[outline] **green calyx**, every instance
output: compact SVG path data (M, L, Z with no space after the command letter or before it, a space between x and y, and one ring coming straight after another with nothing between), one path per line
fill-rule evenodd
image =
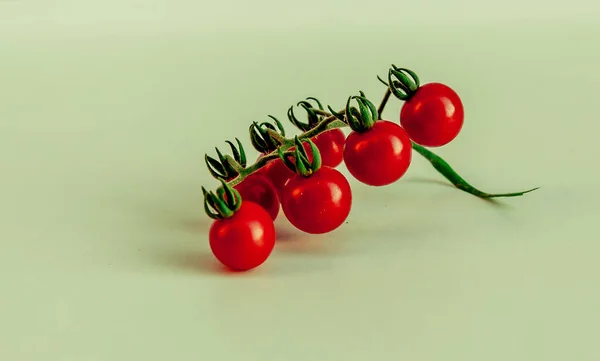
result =
M311 139L307 139L302 142L299 139L296 135L294 139L295 145L295 149L291 152L284 153L281 149L278 149L279 155L285 165L292 171L305 177L308 177L321 168L322 162L320 153L317 147ZM307 153L304 147L303 142L307 142L310 146L312 155L312 162L310 161ZM294 161L290 161L289 157L292 153L294 157Z
M405 101L409 100L414 94L420 86L420 81L416 73L409 69L405 68L400 68L392 64L392 66L388 72L388 81L387 83L378 77L380 81L386 85L394 96L399 99Z
M230 147L233 155L233 159L229 156L225 155L217 148L215 148L218 159L216 159L205 154L205 162L209 171L214 178L222 178L226 180L230 180L238 176L240 169L246 166L247 159L245 151L242 144L238 138L235 138L237 144L237 148L231 141L225 141Z
M274 125L268 122L261 122L263 123L254 122L249 126L250 139L253 146L259 152L264 154L269 153L277 149L285 140L285 131L280 121L270 114L269 117L276 123Z
M336 118L345 122L353 130L357 132L364 132L372 128L375 123L379 118L379 114L374 104L366 98L364 92L360 91L360 96L350 96L347 101L344 114L337 113L330 107L328 107L330 111ZM352 100L356 101L358 105L358 108L350 105Z
M324 118L322 114L316 114L315 109L324 111L322 104L317 98L309 97L304 100L297 103L297 105L303 108L307 113L307 121L306 123L299 121L295 115L293 110L294 106L291 106L288 110L287 115L290 122L299 129L304 132L306 132L316 127ZM314 101L316 104L316 108L308 101Z
M206 213L211 219L220 220L226 219L232 217L240 208L242 204L241 196L237 190L228 185L226 181L221 178L219 178L221 185L215 193L207 191L203 186L202 189L204 196L204 208Z

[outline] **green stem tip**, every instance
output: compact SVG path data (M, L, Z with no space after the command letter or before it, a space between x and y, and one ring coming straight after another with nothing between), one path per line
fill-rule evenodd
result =
M428 160L437 171L441 174L457 188L463 191L484 199L507 197L517 197L536 190L541 187L538 187L523 191L507 193L501 193L495 194L484 192L472 186L460 176L457 173L447 162L437 155L426 148L413 142L412 143L412 148Z

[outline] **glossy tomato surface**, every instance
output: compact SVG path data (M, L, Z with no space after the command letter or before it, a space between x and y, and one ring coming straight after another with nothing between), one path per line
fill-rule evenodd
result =
M280 209L280 203L276 188L266 176L259 173L255 173L248 176L239 184L234 187L240 194L243 201L247 201L255 203L259 205L268 212L272 219L276 219Z
M266 210L257 204L249 201L243 201L240 209L230 218L214 221L209 231L209 243L214 256L225 266L232 270L239 271L245 271L258 267L266 261L272 252L275 242L276 234L273 220Z
M428 83L419 87L411 98L403 104L400 114L400 123L413 141L423 146L432 147L439 147L447 144L456 138L461 130L464 122L464 110L462 102L457 93L449 87L440 83Z
M322 161L322 165L334 168L340 165L343 160L343 154L346 137L344 133L341 129L338 128L329 130L316 136L312 139L319 150ZM308 154L312 156L312 153L309 146L305 146Z
M344 161L349 172L360 182L373 186L382 186L390 184L401 178L406 172L410 165L412 156L412 148L410 139L406 131L396 123L384 120L376 121L372 128L364 132L351 132L347 139L344 154Z
M288 179L295 175L296 173L286 166L280 158L276 158L271 160L264 166L260 169L258 173L265 175L272 183L277 191L278 196L281 200L281 193ZM304 142L303 145L307 153L309 161L312 161L312 154L309 143ZM295 150L295 146L289 148L288 151L292 151ZM266 155L261 154L258 159L260 159Z
M281 159L277 158L270 161L261 169L261 173L265 175L272 183L281 199L281 192L289 178L296 174L286 166Z
M321 167L318 171L307 177L295 175L287 182L282 193L281 203L283 212L292 225L304 232L314 234L320 234L332 231L339 227L346 219L350 213L352 202L352 193L349 183L342 173L330 167Z

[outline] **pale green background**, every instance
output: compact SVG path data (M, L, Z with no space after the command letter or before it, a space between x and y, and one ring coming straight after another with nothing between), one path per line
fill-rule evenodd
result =
M598 210L600 197L598 126L600 5L594 0L551 4L528 1L368 1L356 6L344 1L220 1L116 1L78 2L0 0L0 359L59 361L308 360L579 361L600 359L598 344L600 315ZM425 82L442 81L459 91L467 110L464 130L454 143L438 150L466 178L487 191L512 191L540 185L542 189L525 197L491 204L436 182L443 179L417 154L406 178L394 185L376 190L353 182L355 202L349 223L330 235L309 237L294 231L282 218L277 222L285 237L266 264L255 272L231 277L216 273L206 240L208 222L201 207L200 185L214 186L203 164L203 155L237 135L246 141L247 124L271 114L284 118L287 107L303 97L314 95L337 108L360 89L377 102L383 89L374 76L384 75L390 63L415 69ZM383 116L396 122L400 103L394 100Z

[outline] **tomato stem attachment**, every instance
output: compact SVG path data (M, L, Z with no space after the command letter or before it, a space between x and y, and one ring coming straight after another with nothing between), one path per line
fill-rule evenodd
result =
M230 186L223 178L219 178L221 183L221 187L217 189L216 194L208 191L202 186L202 191L204 195L204 208L206 213L211 219L220 220L230 218L240 209L242 202L242 198L238 191Z
M308 122L304 123L298 120L295 115L293 110L294 106L291 106L288 110L287 114L289 121L299 129L304 132L306 132L316 127L323 119L323 115L327 115L323 108L322 104L317 98L313 97L309 97L297 103L297 105L303 108L307 113ZM316 104L317 108L314 108L312 104L308 101L313 100Z
M274 125L268 122L261 122L263 123L254 122L250 125L249 130L251 143L256 150L262 153L268 153L276 150L285 140L285 129L279 120L270 114L269 116L276 124Z
M235 138L237 144L237 148L231 141L227 140L226 143L230 146L233 156L233 160L230 156L224 155L217 147L215 150L217 154L218 160L205 154L205 162L210 173L216 178L222 178L229 180L234 178L239 175L239 171L246 166L246 154L242 144L238 138Z
M288 158L289 154L285 154L278 148L278 154L285 165L292 171L305 177L308 177L321 168L322 162L319 150L311 139L306 139L306 141L310 146L313 160L310 162L306 149L297 135L294 139L295 147L293 152L294 158L294 163Z
M352 96L348 98L346 105L345 119L347 124L349 125L351 129L357 132L364 132L372 128L379 117L378 112L373 103L368 100L365 95L364 92L360 91L360 96ZM358 108L350 106L351 100L356 100L358 104Z
M437 171L441 174L457 188L463 191L484 199L506 197L517 197L533 191L539 189L539 187L534 188L524 191L508 193L501 193L495 194L484 192L472 186L460 176L456 172L446 161L426 148L413 142L412 143L412 148L428 160Z
M406 101L410 99L420 86L420 80L415 72L406 68L400 68L393 64L388 71L388 81L387 83L378 77L379 80L386 85L392 94L397 98L401 100Z

